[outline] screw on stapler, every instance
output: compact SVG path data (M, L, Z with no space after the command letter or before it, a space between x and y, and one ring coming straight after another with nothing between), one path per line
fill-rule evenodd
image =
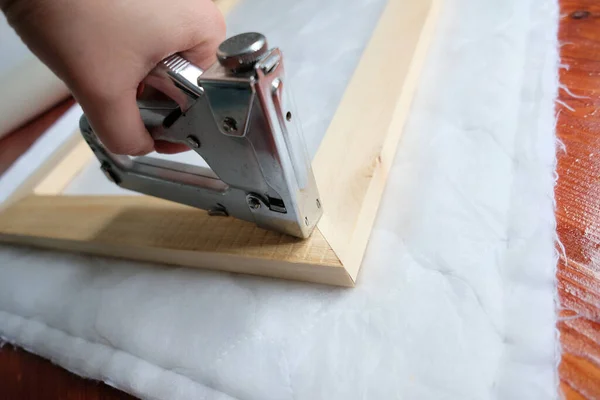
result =
M144 123L154 138L184 144L204 158L211 169L147 157L132 158L111 153L102 145L84 115L80 122L82 135L100 162L103 171L111 181L124 188L207 210L210 215L229 216L255 223L258 227L304 238L312 233L323 212L310 161L286 82L282 52L276 48L269 50L265 36L258 33L244 33L225 40L217 51L217 62L204 72L177 54L162 61L146 79L145 83L166 95L167 99L138 100L138 106Z

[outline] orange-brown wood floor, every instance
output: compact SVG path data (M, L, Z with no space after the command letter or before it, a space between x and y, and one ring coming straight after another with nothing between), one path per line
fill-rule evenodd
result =
M561 308L559 326L563 356L559 369L562 389L568 399L591 398L600 400L600 2L596 0L561 0L562 17L559 36L563 68L560 73L561 82L574 96L562 89L559 98L564 105L558 104L559 115L556 132L566 147L566 153L559 153L558 174L559 178L556 193L557 206L556 213L559 237L565 249L566 258L561 256L558 268L558 286Z
M560 70L560 81L575 97L563 89L560 93L557 133L568 151L559 153L558 172L559 178L556 190L557 208L556 212L559 237L565 249L566 258L561 256L557 275L561 310L558 325L563 354L559 368L562 390L568 399L600 399L600 0L560 0L561 7L560 38L562 63L565 67ZM0 399L26 399L30 398L61 399L130 399L131 397L100 383L79 378L41 358L6 345L0 351ZM46 122L56 117L57 110L45 117ZM3 158L0 150L0 175L3 168ZM0 148L6 148L6 139L0 142ZM5 154L5 160L14 156ZM38 130L41 125L33 123Z

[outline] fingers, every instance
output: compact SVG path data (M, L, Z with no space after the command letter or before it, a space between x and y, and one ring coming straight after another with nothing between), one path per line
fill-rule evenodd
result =
M142 155L154 151L154 142L144 125L136 101L136 88L114 96L103 98L85 98L80 100L83 109L88 118L93 129L107 149L116 154L131 155Z
M184 47L180 52L182 56L201 68L205 69L211 66L216 60L216 51L221 42L225 40L226 30L225 20L223 16L212 0L201 0L194 8L193 12L187 14L192 18L187 21L187 29Z

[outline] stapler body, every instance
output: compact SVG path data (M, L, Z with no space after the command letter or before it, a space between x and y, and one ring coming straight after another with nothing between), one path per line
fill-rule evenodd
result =
M246 33L229 38L223 42L217 52L218 61L205 71L176 54L162 61L146 79L146 83L167 96L166 100L138 100L138 106L144 122L153 138L186 145L205 160L211 169L147 157L132 158L111 153L99 140L85 115L79 120L82 135L98 159L106 176L121 187L206 210L212 215L224 215L255 223L259 227L280 232L305 239L312 233L323 212L313 172L284 72L283 56L279 48L269 49L265 37L257 33Z

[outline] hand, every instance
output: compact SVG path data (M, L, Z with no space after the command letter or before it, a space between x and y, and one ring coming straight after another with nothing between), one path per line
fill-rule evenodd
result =
M226 36L224 18L211 0L42 0L0 0L0 4L9 22L27 45L69 88L82 107L92 126L105 146L114 153L132 155L146 154L154 150L169 153L185 150L186 146L153 140L143 123L135 101L139 84L161 60L176 52L202 68L208 68L216 59L216 49Z

